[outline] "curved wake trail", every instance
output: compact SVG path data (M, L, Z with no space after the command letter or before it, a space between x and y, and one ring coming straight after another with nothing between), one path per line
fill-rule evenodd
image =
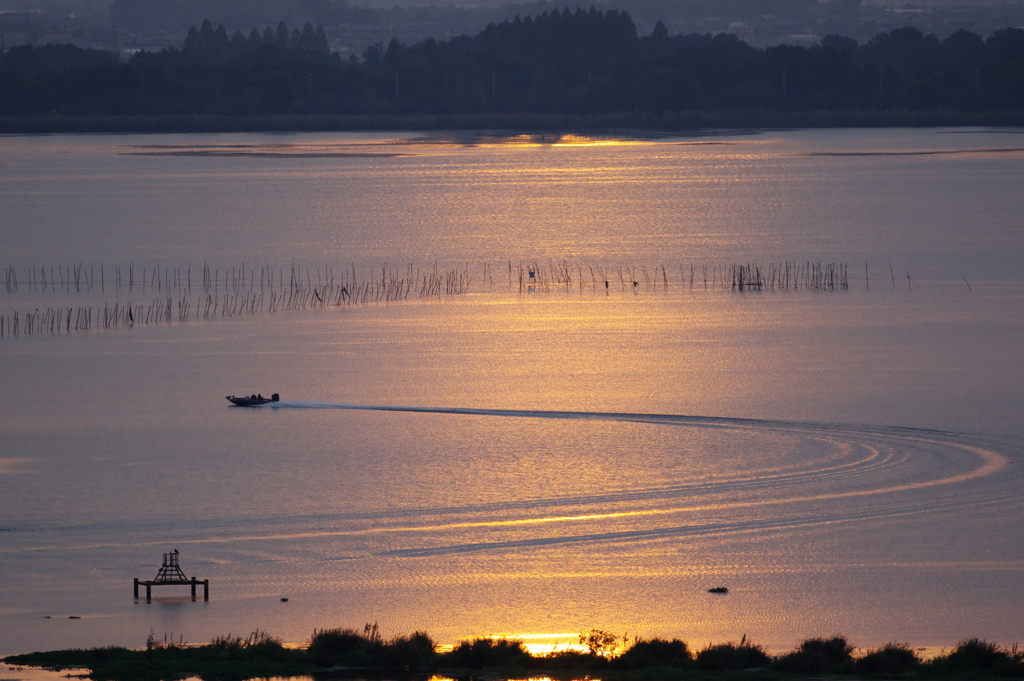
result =
M968 481L995 475L1009 466L1009 458L957 433L936 430L663 414L384 406L292 401L265 405L256 409L309 410L352 410L497 417L608 421L689 428L716 428L723 433L782 434L813 443L818 454L796 469L734 468L717 478L661 480L662 484L505 499L481 503L455 503L254 519L250 522L204 524L206 532L177 539L182 544L221 544L252 541L334 539L344 543L353 556L419 557L548 546L653 541L669 537L685 538L763 532L920 514L939 513L1005 501L1006 490L954 487ZM17 550L53 550L52 545ZM946 486L951 491L940 495L935 492ZM923 495L914 491L932 489Z
M654 424L722 428L743 428L797 431L816 433L851 433L889 438L932 445L949 446L971 452L986 462L977 469L952 477L891 487L881 491L900 491L941 484L947 484L991 475L1005 468L1009 462L1003 455L988 449L952 441L958 434L954 432L929 429L885 427L860 427L821 423L706 416L611 412L488 409L447 407L426 407L371 405L294 401L265 404L257 408L283 409L325 409L425 413L527 418L621 421ZM850 492L855 496L862 492Z
M940 509L947 510L957 506L928 504L895 508L865 509L841 513L823 513L815 515L768 518L744 521L709 523L573 535L562 535L515 540L471 543L433 547L392 549L374 554L380 556L421 557L493 550L604 542L621 542L674 537L695 537L770 531L780 531L806 527L873 519L898 517ZM973 502L964 501L958 506L974 506Z
M854 427L822 423L728 417L620 412L491 409L450 407L367 405L310 401L280 401L253 408L262 409L353 410L370 411L425 413L530 418L619 421L660 424L676 424L723 428L749 427L764 428L809 429L820 432L848 432L882 433L899 432L956 436L954 432L915 428L871 427Z
M451 414L484 416L561 419L576 419L682 423L693 425L726 426L769 424L778 424L801 425L796 422L772 421L726 417L717 417L619 412L603 412L493 409L446 407L366 405L309 401L281 401L262 405L254 408L272 409L351 410Z
M533 418L565 419L614 420L650 422L666 422L699 425L726 426L768 424L784 424L789 422L733 418L659 414L647 414L623 412L603 412L493 409L446 407L365 405L308 401L282 401L275 403L270 403L254 408L273 409L352 410L424 413ZM795 421L792 425L798 425Z
M432 523L421 526L383 527L360 530L352 534L369 534L399 532L431 532L479 527L521 527L675 515L705 512L737 511L889 495L956 484L996 474L1009 466L1008 458L995 451L958 440L958 433L925 429L844 425L723 417L640 413L385 406L312 402L282 402L262 407L278 409L329 409L446 414L499 417L614 421L697 428L787 432L840 439L843 445L866 447L871 455L844 466L855 474L873 466L901 466L913 453L931 448L952 449L980 463L956 474L886 485L882 476L872 487L813 493L782 494L771 498L697 501L666 507L599 512L563 513L547 516L472 522ZM951 507L949 503L903 503L879 508L779 516L752 521L722 522L533 538L509 541L481 542L422 548L405 547L377 554L396 556L421 556L551 544L642 539L667 536L687 536L779 529L925 512ZM735 478L706 485L690 485L592 497L583 506L614 501L634 501L655 497L688 496L695 493L732 492L753 489L782 488L836 475L836 468ZM880 441L883 447L907 449L908 453L887 462L870 443ZM958 500L953 506L966 505L966 500Z

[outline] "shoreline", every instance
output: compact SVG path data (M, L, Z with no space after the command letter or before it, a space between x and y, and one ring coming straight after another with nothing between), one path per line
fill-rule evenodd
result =
M598 629L579 635L579 647L546 654L531 654L520 639L480 638L465 640L445 651L424 631L384 640L375 624L359 629L315 630L305 648L289 647L265 631L256 630L247 637L220 636L208 644L192 646L156 640L151 633L145 649L135 650L117 647L50 651L3 657L5 665L58 671L88 669L87 678L107 681L198 678L232 681L271 677L310 677L327 673L332 678L357 677L394 678L450 678L483 677L498 679L535 678L538 674L557 679L603 678L608 679L750 679L752 674L761 679L821 678L903 678L925 676L934 679L1024 677L1024 652L977 638L963 639L947 652L926 661L919 650L904 643L888 643L874 650L858 650L842 635L806 639L791 651L772 655L743 635L740 641L715 644L695 652L679 639L628 639Z
M892 110L888 111L691 111L668 115L633 113L597 115L519 114L490 113L422 115L308 115L296 114L246 117L226 115L96 116L75 117L55 115L24 117L0 117L0 134L109 133L311 132L383 132L387 131L498 130L538 133L581 133L619 135L686 133L693 134L709 130L745 130L771 128L794 129L972 127L1024 127L1024 111L985 112Z

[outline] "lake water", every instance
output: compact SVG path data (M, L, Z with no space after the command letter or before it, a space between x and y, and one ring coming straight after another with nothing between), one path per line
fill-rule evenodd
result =
M650 140L552 140L353 135L32 136L0 138L0 318L0 653L105 645L143 646L148 634L199 643L260 628L300 645L318 628L378 623L386 636L425 630L443 644L481 635L515 636L537 645L566 645L594 627L632 636L682 637L694 648L746 636L774 651L789 650L805 637L842 633L863 649L895 640L935 649L974 635L1008 645L1024 639L1019 597L1024 589L1024 233L1024 138L1017 129L768 132ZM187 587L157 587L151 604L132 599L132 579L153 579L164 552L175 549L186 574L210 581L210 602L190 602ZM387 279L405 281L402 301L347 303L339 288L372 287ZM270 296L301 287L344 305L269 312ZM772 285L740 292L721 282L736 264L759 264ZM280 392L281 404L255 409L230 408L224 395ZM26 330L26 314L60 308L65 331ZM418 295L434 270L461 281L461 294ZM808 284L807 263L842 264L834 288ZM262 295L252 314L207 315L207 296L224 306L225 276L232 313ZM115 305L131 304L136 324L104 327L98 320ZM172 322L154 323L154 306L171 298ZM82 307L93 308L93 328L75 331ZM775 267L790 262L791 285L781 289ZM204 262L216 284L203 287Z

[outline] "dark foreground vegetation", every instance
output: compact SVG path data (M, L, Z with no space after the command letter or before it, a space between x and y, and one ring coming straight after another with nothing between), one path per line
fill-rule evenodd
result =
M480 677L482 670L489 678L537 676L538 671L559 678L591 677L597 674L606 679L782 679L824 675L850 677L935 679L1024 678L1024 653L975 638L961 641L950 651L926 662L907 644L893 643L858 654L850 643L840 636L804 640L794 651L773 657L744 637L737 643L722 643L694 652L681 640L639 639L627 642L597 629L579 637L588 652L564 651L538 657L527 652L520 641L484 638L461 642L448 652L436 652L436 644L427 634L419 632L385 641L374 624L362 629L316 630L305 648L287 648L266 632L257 631L246 638L227 636L201 646L148 639L146 650L130 650L118 647L33 653L6 657L4 663L53 669L88 668L90 678L98 680L169 680L196 675L207 681L307 674L331 670L381 678L403 678L437 673L458 677Z
M65 45L15 47L0 55L0 131L98 131L439 128L653 128L864 125L1013 124L1024 121L1024 28L1005 28L986 38L962 29L943 40L910 27L882 33L863 44L832 34L813 47L777 46L757 49L728 34L670 35L660 22L649 36L640 36L627 12L592 8L547 12L490 25L476 35L404 45L395 40L369 47L360 59L343 60L329 50L324 30L307 23L299 29L280 25L231 35L207 21L191 30L181 49L137 53L125 64L112 54Z

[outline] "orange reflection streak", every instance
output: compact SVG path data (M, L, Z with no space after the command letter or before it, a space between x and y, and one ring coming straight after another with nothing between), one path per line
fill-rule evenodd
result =
M31 463L32 459L16 458L0 458L0 474L7 474L16 473L19 466Z

